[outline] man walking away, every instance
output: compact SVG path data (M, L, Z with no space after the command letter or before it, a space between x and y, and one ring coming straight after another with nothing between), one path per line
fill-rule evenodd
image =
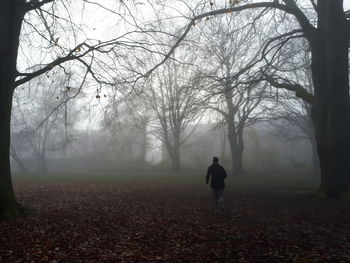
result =
M211 177L211 181L210 186L211 186L215 202L216 210L220 215L223 211L223 203L224 199L223 196L225 185L224 181L227 176L224 167L223 167L219 164L219 160L218 157L213 157L213 163L208 169L206 177L206 183L207 185Z

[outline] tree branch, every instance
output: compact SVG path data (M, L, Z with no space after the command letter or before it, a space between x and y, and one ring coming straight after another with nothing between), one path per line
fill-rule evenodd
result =
M82 81L76 93L71 96L68 97L57 105L52 110L39 124L36 128L36 131L50 118L52 114L56 112L58 109L64 105L69 101L77 97L80 93L86 81L88 74L89 73L93 62L93 58L92 57L91 61L86 70Z
M66 56L57 58L57 59L46 65L42 68L34 72L28 73L19 73L18 72L17 77L23 77L15 81L15 87L17 87L29 81L34 78L47 72L51 70L56 66L60 65L66 62L81 58L88 54L89 53L95 50L103 44L100 44L96 46L91 46L85 43L81 43L70 51ZM77 54L77 52L81 51L83 47L87 47L87 50L81 53L82 54Z
M295 16L299 23L302 28L305 37L307 38L312 36L316 30L311 24L303 12L298 8L296 4L292 4L290 0L284 0L288 5L279 4L278 2L261 2L234 7L220 9L204 13L193 17L190 22L185 28L184 33L179 37L175 43L161 61L142 76L147 78L147 77L167 60L173 54L175 50L186 37L193 25L195 27L196 22L208 17L222 14L236 12L240 12L246 10L257 8L271 8L280 10Z
M303 100L309 104L313 104L314 102L314 95L313 95L310 93L304 88L299 84L293 84L285 82L283 83L278 82L274 77L265 73L263 73L263 77L264 76L266 81L269 83L274 87L291 91L295 92L296 97L303 99Z
M310 0L311 3L315 11L318 12L318 7L315 1L316 0Z
M54 2L54 0L40 0L42 1L37 0L34 0L24 3L24 8L26 12L28 12L35 9L40 8L42 6L51 2Z

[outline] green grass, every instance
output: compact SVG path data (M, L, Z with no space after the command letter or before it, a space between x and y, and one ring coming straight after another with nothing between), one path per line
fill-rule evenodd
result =
M206 185L204 179L205 173L183 173L179 174L169 173L136 173L130 174L122 173L120 174L50 174L46 175L30 174L23 175L21 174L17 174L13 175L14 183L27 183L34 184L38 183L51 184L59 183L68 184L84 183L103 184L128 184L143 185L156 184L160 186L165 185L202 187ZM285 188L299 190L303 189L312 191L317 189L319 182L319 178L311 176L303 175L250 175L246 176L236 177L229 176L226 181L227 188Z

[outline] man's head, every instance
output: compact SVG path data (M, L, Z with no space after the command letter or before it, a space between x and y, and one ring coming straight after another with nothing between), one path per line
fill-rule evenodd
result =
M215 156L214 158L213 156L213 163L216 164L219 162L219 158Z

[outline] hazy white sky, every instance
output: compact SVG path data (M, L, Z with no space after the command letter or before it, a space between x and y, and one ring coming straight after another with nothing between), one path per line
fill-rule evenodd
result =
M168 5L164 9L160 6L155 5L151 6L147 0L128 1L124 0L125 6L120 1L110 0L98 0L98 5L94 4L88 4L82 5L83 1L72 1L72 6L70 11L65 10L62 6L58 7L63 11L61 17L72 19L73 21L81 29L72 39L72 32L67 23L63 28L58 27L54 29L54 38L59 39L58 42L69 49L82 42L88 39L93 39L103 41L111 39L121 35L131 30L135 30L135 21L141 25L144 25L145 21L161 19L167 16L172 17L170 21L170 31L175 32L174 30L180 25L185 26L188 21L183 15L190 16L189 7L194 8L199 3L206 4L204 9L199 7L199 10L206 11L210 10L209 1L176 1L160 1ZM39 47L47 45L44 40L38 37L32 39L33 29L25 25L25 31L29 37L22 42L23 46L19 58L19 68L25 70L27 63L34 64L44 63L55 58L60 55L60 50L56 48L52 48L47 51ZM91 100L93 107L102 108L106 104L101 98L101 101ZM228 4L228 0L213 0L218 5ZM91 98L95 98L96 84L91 90ZM344 6L350 9L350 0L344 0ZM41 21L37 21L37 28L44 30ZM24 41L28 41L29 38L31 42L31 46L27 46ZM310 0L302 0L307 4ZM100 6L108 7L108 11ZM134 14L131 17L130 13Z

